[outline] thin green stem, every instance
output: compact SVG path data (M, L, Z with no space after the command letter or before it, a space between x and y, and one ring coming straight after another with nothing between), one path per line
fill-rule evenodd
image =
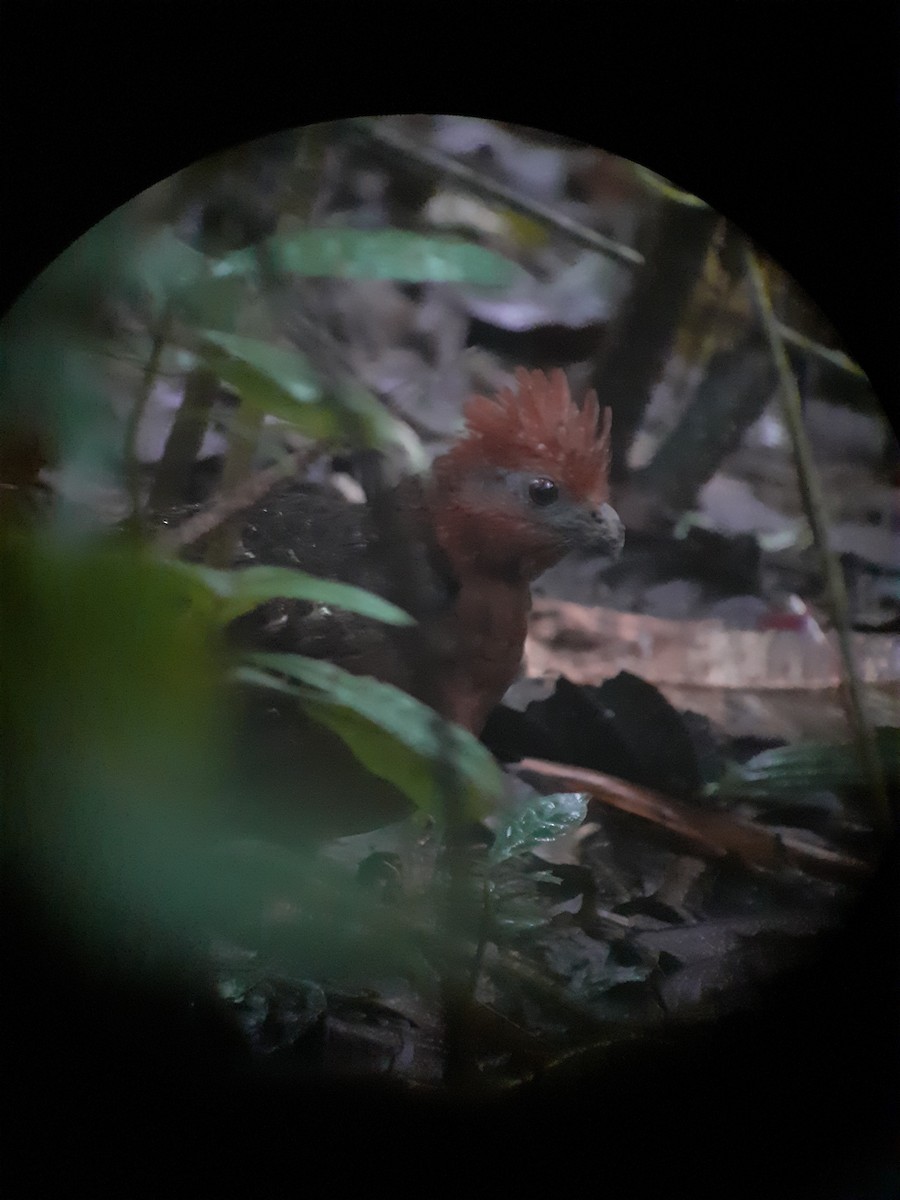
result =
M243 403L238 410L236 421L232 428L229 447L223 470L221 490L224 495L237 491L250 474L250 469L264 421L264 413L258 410L250 412ZM225 568L231 565L240 533L240 521L231 517L218 526L209 543L205 557L207 565L219 568Z
M891 819L883 767L866 710L864 696L850 631L849 606L843 573L829 543L827 506L803 420L801 395L785 349L785 340L774 313L764 277L754 250L748 243L745 249L745 259L756 305L778 373L783 413L791 438L805 513L821 557L823 571L844 670L844 693L850 722L873 794L873 816L880 828L890 828Z
M137 454L137 441L138 431L159 373L160 360L171 330L171 315L167 308L160 317L154 330L150 353L143 371L140 389L126 421L124 437L124 452L125 474L130 503L130 513L127 524L135 534L141 534L141 517L140 470Z

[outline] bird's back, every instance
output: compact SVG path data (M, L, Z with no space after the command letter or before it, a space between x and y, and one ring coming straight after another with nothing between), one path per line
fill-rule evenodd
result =
M440 653L438 628L452 607L457 583L432 536L419 481L412 478L379 495L373 504L350 503L337 494L308 484L285 482L242 516L243 526L235 566L261 564L289 567L372 591L409 612L418 623L410 627L395 627L359 615L301 601L272 600L234 622L230 633L235 644L257 650L291 652L328 660L356 674L368 674L420 695Z

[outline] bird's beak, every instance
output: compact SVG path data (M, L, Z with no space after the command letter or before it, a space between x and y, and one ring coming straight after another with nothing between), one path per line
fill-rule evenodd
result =
M618 558L624 546L625 532L624 525L615 510L608 503L604 503L593 512L592 544L603 550L613 558Z

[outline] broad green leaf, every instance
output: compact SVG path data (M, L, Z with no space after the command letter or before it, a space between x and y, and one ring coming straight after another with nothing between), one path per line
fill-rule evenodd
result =
M215 608L217 619L225 623L271 599L277 598L305 600L324 605L331 605L394 625L407 625L415 622L406 612L381 597L354 586L316 577L299 570L273 566L252 566L230 570L219 570L199 564L177 563L174 567L214 596L217 602Z
M452 774L451 786L460 788L466 814L474 819L485 814L487 801L500 795L502 788L502 772L486 748L467 731L439 717L434 711L399 689L369 677L355 676L329 663L289 654L250 654L244 657L248 664L285 675L298 684L297 696L307 714L337 734L367 769L397 786L423 811L439 816L446 774Z
M298 697L298 688L286 680L265 670L248 665L241 665L232 670L231 677L234 682L272 691L296 698Z
M248 405L281 418L292 423L318 421L320 430L315 436L324 436L331 431L328 411L322 403L322 389L315 373L305 356L296 351L276 347L258 339L212 330L201 330L199 334L205 358L224 380L233 386Z
M279 417L313 439L349 439L376 446L397 445L403 448L417 471L425 465L425 457L417 438L405 424L392 417L378 400L362 387L349 383L336 387L333 396L326 396L319 380L305 356L296 351L276 347L257 339L205 329L199 335L205 359L211 369L234 388L249 407Z
M387 410L368 390L353 382L344 381L336 386L333 393L335 403L351 414L362 433L366 444L375 447L397 447L404 453L412 469L417 472L425 471L429 463L420 439L407 424L394 418Z
M548 796L535 795L497 834L490 853L490 860L496 864L518 853L530 850L540 844L553 841L574 827L583 823L587 810L587 795L583 793L561 793Z
M209 274L209 263L205 256L178 238L168 225L140 242L134 252L131 265L134 276L150 295L157 309L162 308L181 291L206 279Z
M509 286L522 271L517 265L492 251L458 238L428 236L395 229L372 231L348 229L308 229L272 238L264 243L264 252L276 270L298 275L350 279L379 279L409 282L445 282L490 286ZM252 249L234 252L221 260L214 270L219 277L256 272L259 260L258 251Z
M175 313L193 327L205 328L228 332L233 330L253 297L253 291L244 280L237 277L218 279L209 277L200 279L178 291L173 300Z
M168 305L176 315L194 326L224 330L232 330L251 293L247 279L234 274L224 278L217 275L212 261L180 239L168 225L139 243L131 259L132 278L149 294L157 313Z

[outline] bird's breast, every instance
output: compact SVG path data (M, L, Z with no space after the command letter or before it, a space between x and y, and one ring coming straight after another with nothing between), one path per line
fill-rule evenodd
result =
M452 616L454 655L444 671L442 708L447 715L478 735L491 711L517 676L521 662L530 607L530 594L528 586L487 579L464 583L457 596Z

